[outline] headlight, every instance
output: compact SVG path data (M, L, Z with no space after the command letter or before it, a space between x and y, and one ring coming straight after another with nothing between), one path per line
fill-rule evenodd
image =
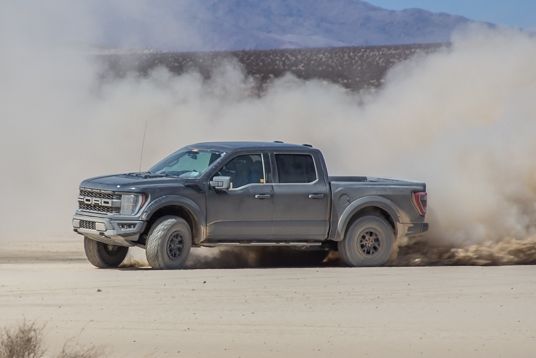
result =
M121 204L120 215L134 215L139 209L143 203L144 197L142 194L123 194L121 198Z

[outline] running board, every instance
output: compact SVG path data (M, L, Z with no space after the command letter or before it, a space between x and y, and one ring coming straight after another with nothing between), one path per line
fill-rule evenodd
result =
M302 247L322 246L323 242L294 242L290 241L286 242L287 241L279 242L265 242L243 241L236 242L230 241L219 241L217 242L204 242L200 243L200 246L208 247L227 246L250 246L281 247L293 246Z

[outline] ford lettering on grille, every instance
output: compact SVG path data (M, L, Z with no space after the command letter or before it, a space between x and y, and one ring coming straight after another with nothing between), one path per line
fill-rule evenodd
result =
M101 198L87 197L79 197L79 201L83 202L84 204L91 205L108 207L112 207L112 200L108 199Z
M95 190L84 188L80 188L80 191L78 199L79 206L79 210L86 211L108 214L120 214L120 208L121 194L105 191Z

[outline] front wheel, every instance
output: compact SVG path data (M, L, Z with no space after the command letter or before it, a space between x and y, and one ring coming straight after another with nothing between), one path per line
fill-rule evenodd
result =
M383 218L378 216L368 215L357 219L347 231L344 240L338 243L338 247L339 255L344 263L350 266L377 266L384 265L389 260L394 249L395 239L394 231L390 224Z
M151 228L146 244L146 254L147 260L151 267L155 269L177 269L183 266L189 254L192 244L192 235L190 226L184 219L174 216L165 216L156 221Z
M99 268L116 268L123 262L128 252L128 247L109 245L84 237L84 248L87 259L93 265Z

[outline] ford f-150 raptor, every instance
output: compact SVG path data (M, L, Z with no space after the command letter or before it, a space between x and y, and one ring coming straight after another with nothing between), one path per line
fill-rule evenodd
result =
M145 249L148 262L155 269L173 269L183 267L192 247L229 245L294 246L338 251L342 261L348 266L374 266L386 264L395 250L396 242L399 238L419 235L429 229L425 219L427 200L426 185L422 183L354 176L330 177L321 151L308 145L297 145L278 142L211 142L186 146L161 161L148 171L96 177L81 182L77 209L72 222L75 232L84 236L85 255L94 266L101 268L118 267L126 257L129 247L137 246Z

